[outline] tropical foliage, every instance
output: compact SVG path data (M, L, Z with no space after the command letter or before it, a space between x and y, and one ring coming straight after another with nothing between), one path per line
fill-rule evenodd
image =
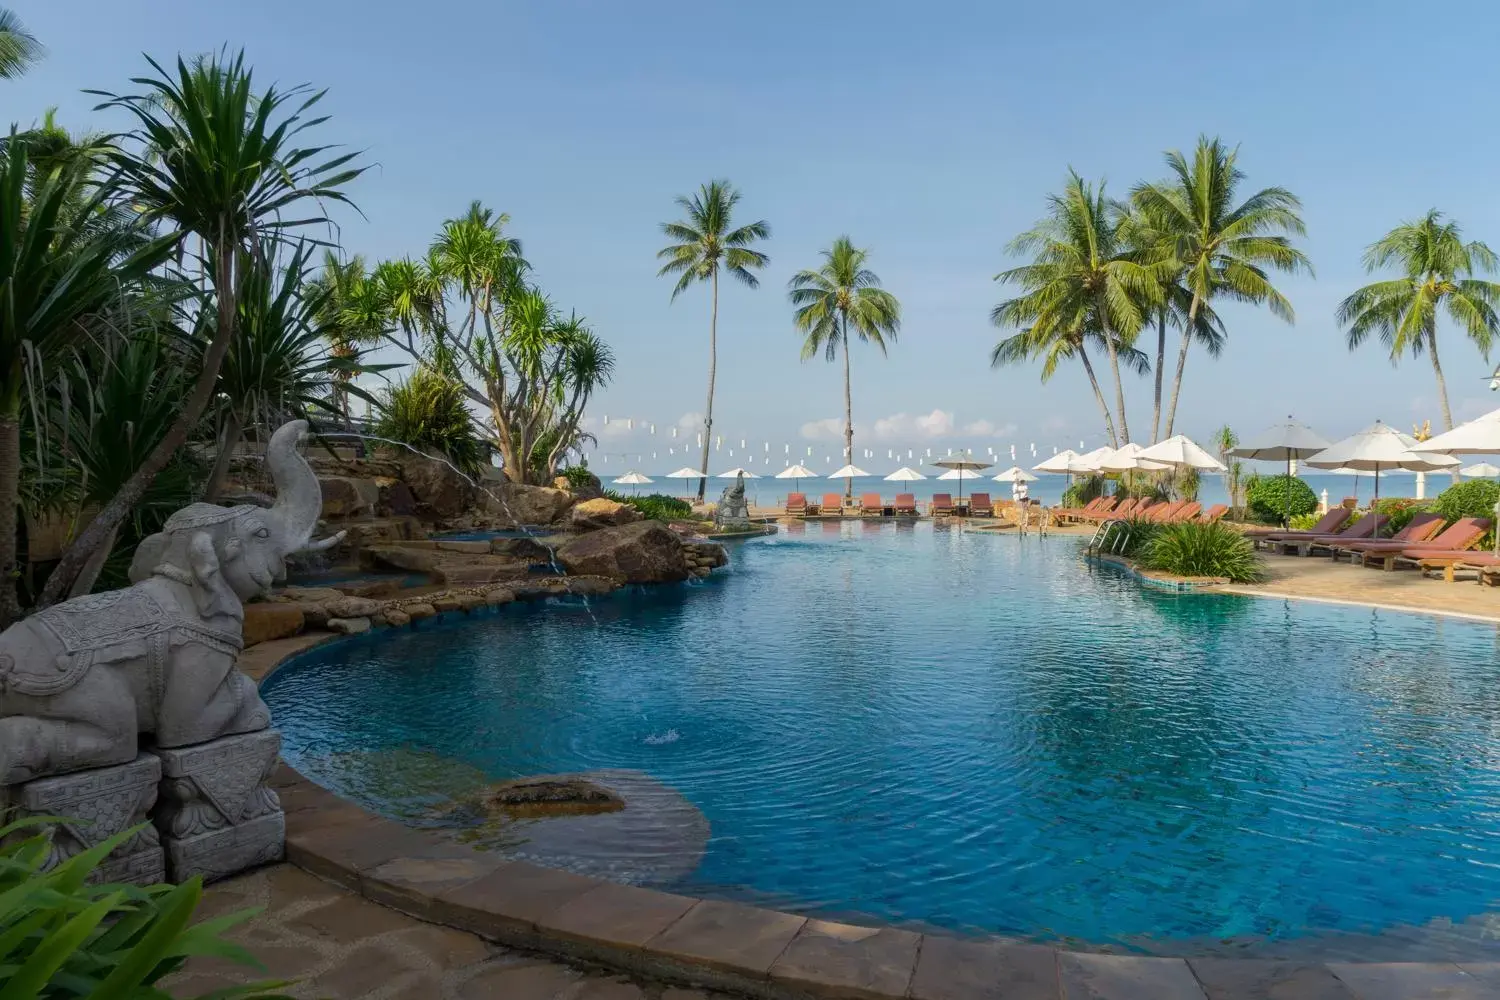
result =
M476 431L463 387L457 380L430 367L419 366L404 380L387 388L377 403L378 415L371 430L378 436L406 444L420 451L445 457L467 475L476 475L487 457L485 447Z
M1496 519L1496 505L1500 500L1500 481L1475 479L1456 483L1444 490L1432 503L1432 509L1450 521L1465 517L1480 517L1492 520Z
M1305 481L1297 477L1282 474L1273 476L1255 476L1247 482L1245 495L1246 505L1250 513L1260 521L1279 523L1286 518L1310 513L1316 509L1319 503L1317 495Z
M10 841L0 848L0 995L42 998L107 997L122 1000L155 1000L169 996L158 984L195 955L221 958L257 968L260 963L242 948L222 938L224 932L254 915L252 910L191 922L203 892L198 876L180 884L145 887L89 884L87 880L111 851L140 833L130 829L47 869L54 856L50 838L41 830L42 820L15 822L0 831ZM213 998L270 998L275 982L213 992Z
M9 79L20 75L31 65L41 58L44 50L36 37L29 33L14 12L6 8L0 8L0 79Z
M843 358L844 410L844 461L854 462L851 385L849 352L851 327L858 340L876 345L884 355L897 336L901 321L901 305L895 296L881 287L880 278L866 267L869 251L855 247L847 236L841 236L823 254L822 267L797 272L789 282L789 298L795 309L794 323L804 337L802 356L804 361L821 354L830 362Z
M611 491L604 491L607 498L633 507L642 513L646 518L666 522L690 518L693 509L689 503L678 498L662 494L651 494L643 496L626 495Z
M1384 534L1393 535L1406 527L1417 514L1433 509L1430 501L1407 498L1382 498L1376 506L1376 512L1389 518L1384 527Z
M1241 533L1221 523L1185 522L1159 525L1139 554L1142 565L1149 569L1182 576L1226 578L1235 583L1250 583L1263 579L1264 571L1254 551L1253 543Z
M659 251L656 258L666 260L657 274L676 277L672 295L673 300L694 283L706 281L711 284L710 344L708 382L700 469L705 475L699 479L698 500L704 499L712 430L717 360L717 329L720 270L752 289L760 284L755 272L767 266L770 257L753 247L770 237L770 225L763 220L735 227L732 214L742 195L726 180L715 180L701 186L691 198L680 196L675 201L685 214L681 220L663 223L661 233L673 242Z
M1348 347L1354 351L1374 333L1388 351L1393 364L1408 353L1415 357L1427 353L1433 367L1445 428L1452 429L1453 421L1436 337L1439 316L1446 315L1479 350L1486 359L1500 328L1496 308L1500 303L1500 285L1476 276L1495 272L1500 260L1486 244L1478 241L1464 242L1458 225L1434 209L1418 220L1402 223L1366 250L1363 261L1369 273L1393 266L1401 275L1365 286L1344 299L1337 311L1338 322L1347 328Z

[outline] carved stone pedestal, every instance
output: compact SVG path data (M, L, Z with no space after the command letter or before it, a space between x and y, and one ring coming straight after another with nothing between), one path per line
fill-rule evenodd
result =
M281 860L285 845L285 819L276 794L266 785L279 760L280 736L274 729L225 737L194 746L153 751L162 763L161 796L153 815L165 851L169 878L176 883L198 874L208 881L224 878L256 866Z
M6 806L15 811L14 820L29 816L63 817L63 822L53 827L53 848L48 867L52 867L114 835L145 822L157 798L162 769L158 758L144 753L129 763L37 779L5 789ZM148 826L114 851L91 876L93 882L161 883L165 878L164 854L155 828ZM28 829L15 835L22 837L33 835Z

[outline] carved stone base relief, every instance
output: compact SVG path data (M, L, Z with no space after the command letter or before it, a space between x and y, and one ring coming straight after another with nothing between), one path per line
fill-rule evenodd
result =
M280 747L280 734L271 730L225 737L193 746L153 751L162 763L161 797L153 816L165 846L169 877L176 883L198 874L208 880L223 878L254 866L279 860L284 853L285 821L278 799L267 783L276 766Z
M34 780L4 789L7 806L15 811L14 819L32 816L60 816L64 820L52 828L53 848L48 867L52 867L117 834L145 822L156 800L163 766L156 756L144 753L129 763ZM94 882L160 883L165 877L164 855L157 830L149 824L110 855L92 876ZM33 831L21 831L17 836L31 836Z

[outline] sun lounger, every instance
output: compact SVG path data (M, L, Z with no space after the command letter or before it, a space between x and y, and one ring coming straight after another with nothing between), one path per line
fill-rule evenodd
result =
M1186 502L1173 514L1169 523L1183 523L1194 520L1198 515L1202 509L1201 504L1195 501Z
M1415 515L1408 524L1388 539L1358 539L1340 540L1328 546L1334 562L1345 556L1353 557L1364 548L1382 549L1395 547L1397 542L1403 547L1427 542L1445 526L1446 522L1442 516L1434 513L1420 513Z
M1373 543L1362 547L1357 553L1363 566L1379 566L1386 571L1394 570L1398 563L1415 566L1423 557L1440 557L1447 554L1467 552L1476 546L1491 526L1488 518L1460 518L1429 542L1414 546L1404 543L1394 548L1375 548Z
M1138 519L1144 516L1148 510L1154 510L1158 505L1158 501L1153 497L1143 497L1138 499L1134 510L1132 516Z
M1175 518L1177 514L1185 505L1186 501L1173 501L1154 505L1144 517L1145 520L1157 523L1165 523Z
M970 516L979 517L994 517L994 507L989 494L977 492L971 495L969 503L969 510Z
M1053 511L1054 516L1060 520L1075 521L1085 520L1096 514L1106 514L1116 506L1116 498L1107 496L1099 496L1080 508L1058 508Z
M1352 512L1342 507L1330 508L1311 529L1301 532L1288 531L1284 529L1256 529L1245 532L1245 537L1252 539L1259 548L1260 541L1277 536L1283 537L1297 535L1311 536L1332 534L1349 519Z
M1224 504L1214 504L1207 509L1198 519L1201 523L1214 523L1223 518L1229 511L1229 507Z
M1466 554L1454 567L1458 570L1474 570L1477 574L1477 582L1482 586L1500 586L1500 553L1474 551Z
M948 516L954 514L954 507L951 495L946 493L934 493L929 506L929 513L934 516Z
M1424 575L1433 570L1441 569L1446 582L1455 582L1457 572L1474 572L1481 583L1486 573L1492 570L1500 570L1500 555L1484 552L1465 551L1457 552L1425 554L1414 561ZM1404 559L1404 555L1398 558L1398 563Z
M899 516L916 516L918 512L914 494L910 493L898 494L895 498L894 513Z
M862 515L883 516L883 507L880 494L876 493L864 493L861 497L860 506Z
M1141 501L1137 498L1127 498L1111 510L1102 514L1097 512L1084 520L1096 521L1123 519L1128 519L1134 516Z
M821 515L827 517L838 517L842 516L842 496L837 493L825 493L823 499L821 506Z
M791 493L787 496L785 508L785 514L789 516L806 516L808 507L805 494L799 493Z
M1294 552L1305 557L1315 550L1330 551L1332 545L1360 538L1377 541L1379 531L1389 519L1386 515L1367 513L1343 531L1323 534L1292 532L1270 535L1261 541L1268 547L1289 555Z

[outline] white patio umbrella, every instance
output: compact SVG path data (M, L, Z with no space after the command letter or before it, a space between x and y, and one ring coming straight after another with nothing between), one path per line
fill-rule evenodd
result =
M1225 472L1227 468L1218 459L1184 435L1176 435L1142 450L1139 455L1141 459L1164 463L1175 468L1191 468L1203 471Z
M1079 458L1079 454L1069 449L1065 449L1032 467L1032 471L1045 473L1062 474L1071 474L1070 463Z
M1420 444L1421 451L1445 454L1500 454L1500 408L1461 425L1451 430L1435 436Z
M1500 477L1500 467L1488 462L1482 462L1459 469L1460 474L1472 478L1493 478Z
M883 478L887 481L907 482L914 481L925 480L929 477L909 467L902 467Z
M949 470L937 478L941 480L956 480L960 481L959 494L960 503L963 498L963 482L967 479L979 479L984 477L968 474L991 468L994 463L975 458L966 451L959 454L947 456L931 463L932 465Z
M700 470L689 467L684 467L662 477L668 479L681 479L685 480L684 489L689 490L688 481L703 478L703 474Z
M1017 466L1013 466L992 477L993 481L1009 483L1037 481L1038 477L1032 475Z
M1350 469L1375 473L1373 510L1379 499L1379 476L1381 471L1403 470L1425 472L1456 469L1460 463L1457 459L1425 451L1423 444L1390 426L1378 421L1365 429L1337 442L1305 460L1310 467L1325 469Z
M1112 454L1116 450L1107 446L1101 447L1077 456L1073 461L1069 462L1067 468L1070 473L1081 474L1096 474L1102 471L1099 463L1105 457Z
M1229 452L1232 456L1257 460L1286 462L1288 478L1292 476L1292 462L1307 458L1329 447L1330 442L1303 424L1297 422L1289 416L1286 421L1272 426L1247 442ZM1290 497L1289 491L1286 495L1289 503Z
M745 479L755 479L760 478L760 476L746 469L740 467L736 467L719 474L716 478L733 479L742 474Z
M826 477L832 479L846 479L846 496L852 497L852 478L869 476L869 473L851 464L847 464Z
M654 480L637 471L631 469L623 475L611 481L615 484L631 485L633 487L643 484L650 484Z
M1170 468L1170 464L1149 460L1142 456L1144 449L1141 445L1132 442L1124 445L1109 454L1100 457L1097 462L1099 468L1105 472L1148 471L1160 471Z
M795 464L777 473L774 478L782 479L791 478L795 481L794 489L800 489L800 478L816 478L817 474L812 470L808 469L800 464Z

